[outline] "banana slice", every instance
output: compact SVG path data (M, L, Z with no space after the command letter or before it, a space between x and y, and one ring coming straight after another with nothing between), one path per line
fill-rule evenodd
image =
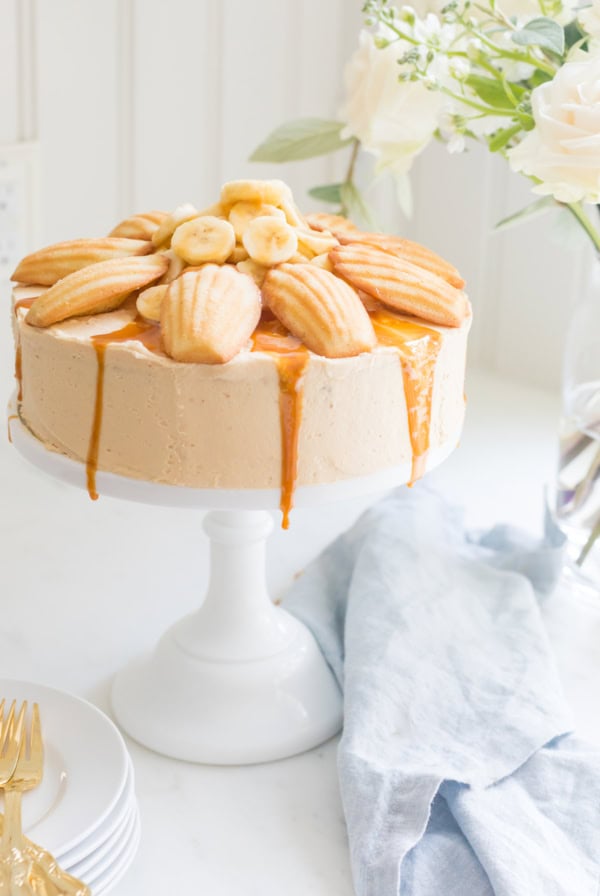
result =
M280 203L282 209L289 224L294 227L298 227L308 229L308 225L306 221L303 217L290 194L290 198L285 200Z
M136 302L136 308L139 314L147 320L156 322L160 321L160 315L162 302L169 288L167 284L163 284L150 287L142 291L138 296Z
M162 220L156 231L152 235L152 241L155 247L159 248L164 246L168 247L169 242L175 230L182 224L202 214L192 205L187 203L179 206Z
M328 252L332 249L339 245L339 240L328 231L314 231L310 229L296 228L298 240L299 250L310 257L323 254Z
M310 261L311 264L316 265L332 273L334 272L333 264L329 258L329 254L327 252L313 257Z
M156 253L167 258L169 262L169 266L166 273L160 280L160 284L168 284L181 275L186 267L185 261L171 249Z
M236 265L237 270L248 275L252 278L259 288L261 287L269 268L249 258L248 259L240 262Z
M243 243L251 258L260 264L267 266L279 264L288 260L296 253L298 246L297 236L293 228L277 217L263 216L254 219L247 228L243 237Z
M293 198L291 190L282 180L237 180L226 183L222 186L220 201L225 210L229 211L237 202L244 201L281 206L288 203L293 205Z
M227 258L227 262L231 264L237 264L248 259L249 257L247 250L242 245L236 245L233 250L230 256Z
M242 239L244 233L251 221L258 217L265 216L271 216L286 220L284 211L271 204L246 201L245 200L236 203L231 209L229 213L229 220L233 227L238 240Z
M205 216L226 217L222 206L220 202L217 202L202 210L198 212L198 216Z
M236 243L234 229L228 221L214 216L202 216L181 225L175 231L172 238L172 249L189 264L195 265L210 262L218 264L223 264L234 250Z

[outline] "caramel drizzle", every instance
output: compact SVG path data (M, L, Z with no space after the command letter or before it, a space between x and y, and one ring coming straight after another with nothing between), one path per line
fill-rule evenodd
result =
M14 414L10 414L7 419L7 430L8 440L11 445L13 440L12 441L11 425L10 425L13 420L18 420L20 415Z
M430 425L435 367L442 340L441 334L437 331L399 318L388 312L379 310L371 313L371 319L379 344L398 348L402 372L408 415L408 422L412 453L411 485L424 475L430 443Z
M370 316L379 344L398 348L408 413L409 432L413 456L410 485L421 478L425 471L430 438L430 423L435 365L441 344L441 336L437 331L397 317L391 312L376 310ZM292 508L298 469L298 447L304 395L301 381L309 359L309 352L299 339L293 336L276 320L264 316L252 336L252 350L270 354L276 362L279 380L282 459L280 508L282 512L282 528L289 529L289 515ZM160 327L155 323L137 318L118 330L90 337L97 357L97 374L92 428L86 464L87 491L92 500L97 500L96 478L102 427L104 391L105 353L109 345L139 340L149 351L161 352ZM22 401L22 375L21 348L19 343L16 354L15 375L19 384L18 400ZM15 303L15 312L21 307L30 307L35 299L24 299Z
M301 380L309 359L308 351L301 341L292 335L276 320L262 319L252 337L252 350L266 353L272 356L276 362L279 380L282 465L281 470L281 487L280 508L282 512L282 528L289 529L289 515L292 508L298 469L298 445L304 394Z
M20 337L17 342L15 354L15 367L14 374L18 387L18 392L17 399L20 404L23 398L22 358L22 351ZM29 309L37 297L31 297L33 298L22 299L15 302L14 307L14 312L16 316L18 311L21 308Z
M90 338L95 351L97 360L97 375L92 428L86 463L86 472L88 495L93 500L97 500L99 496L96 487L96 478L102 425L103 411L105 360L106 349L111 345L135 340L140 342L151 351L160 351L160 327L155 323L147 321L141 318L137 318L120 329L104 334L95 335Z

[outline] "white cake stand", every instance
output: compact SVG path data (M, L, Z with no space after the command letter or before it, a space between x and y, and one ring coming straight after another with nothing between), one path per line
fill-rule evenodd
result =
M112 706L118 722L132 738L163 755L191 761L219 764L245 764L279 759L310 749L336 734L342 724L342 702L339 688L310 631L292 615L271 603L265 583L265 541L273 526L269 511L279 508L279 489L194 489L150 483L98 471L97 486L98 494L150 504L186 508L215 508L205 516L204 529L210 539L210 573L207 593L199 609L170 627L151 652L133 661L116 675L112 689ZM45 473L80 488L86 488L85 465L46 449L18 419L14 400L9 407L11 441L20 454ZM373 475L327 485L298 487L294 502L296 507L314 507L344 498L360 496L407 482L411 474L409 463ZM458 435L430 454L427 470L441 463L457 445Z

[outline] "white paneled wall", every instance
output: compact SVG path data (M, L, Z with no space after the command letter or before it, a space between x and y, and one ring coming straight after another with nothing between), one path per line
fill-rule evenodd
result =
M343 64L353 50L360 21L362 0L79 0L0 0L0 142L38 139L41 147L42 242L103 233L127 213L156 207L169 208L188 200L200 205L212 203L222 180L243 176L282 176L290 181L304 207L315 207L304 195L309 185L328 182L343 171L345 158L321 159L277 167L248 163L251 150L280 122L303 115L334 117L341 98ZM467 277L476 314L471 359L525 381L554 385L558 382L562 339L570 309L586 281L587 253L552 241L546 219L503 234L493 234L493 223L528 202L528 190L501 162L476 149L461 157L449 157L441 147L431 147L417 163L414 176L415 216L410 223L397 218L397 228L432 246L456 262ZM2 336L3 369L10 354Z

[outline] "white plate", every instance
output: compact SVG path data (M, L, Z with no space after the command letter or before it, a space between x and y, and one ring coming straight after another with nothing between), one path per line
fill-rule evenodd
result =
M141 828L138 815L131 838L127 843L123 844L122 849L116 857L113 864L96 878L85 881L93 892L93 896L99 896L106 893L116 885L128 869L136 855L140 841Z
M24 832L33 840L41 844L54 855L63 855L88 837L114 812L126 784L130 766L130 760L122 737L115 725L96 707L81 699L42 685L0 678L0 695L8 700L26 700L39 703L45 751L44 778L39 787L23 796Z
M103 873L114 864L123 847L132 840L138 820L139 813L137 807L134 803L119 829L109 838L109 842L91 855L87 859L68 869L70 874L81 880L93 879Z
M56 855L59 864L67 870L86 859L97 850L103 847L106 841L112 837L115 830L119 828L127 818L135 805L135 800L133 770L128 775L124 789L113 811L93 832L74 847L66 852Z

